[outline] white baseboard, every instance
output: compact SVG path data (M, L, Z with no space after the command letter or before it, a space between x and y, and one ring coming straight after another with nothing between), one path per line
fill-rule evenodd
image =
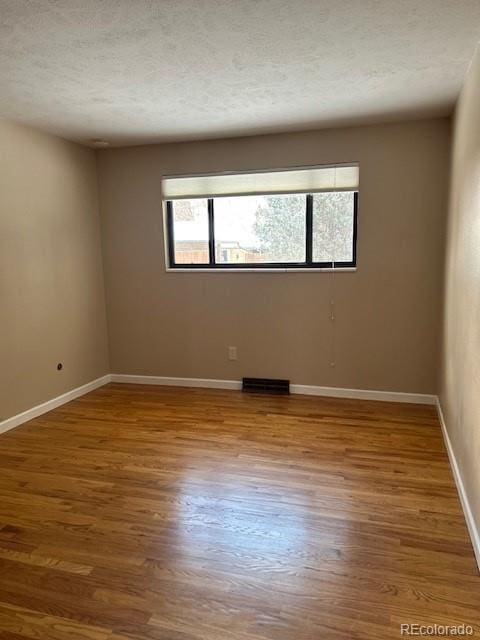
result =
M241 381L227 380L192 378L186 378L168 377L141 375L111 374L111 382L152 385L186 387L210 388L234 390L239 390L243 387Z
M290 393L297 394L356 399L374 400L381 401L424 404L436 405L436 395L395 392L328 387L290 384ZM119 374L111 374L111 381L121 383L145 384L169 386L192 387L238 390L242 388L242 381L227 380L169 377Z
M438 397L436 404L439 419L441 426L445 444L454 478L470 536L477 564L480 572L480 534L477 528L465 489L460 472L448 433L443 413Z
M111 377L109 374L69 391L59 396L0 422L0 434L5 432L19 425L35 418L64 404L110 382Z
M424 404L434 405L436 401L436 396L434 395L388 391L354 389L330 387L313 386L292 384L290 388L291 393L297 394L343 398L381 401L405 403Z

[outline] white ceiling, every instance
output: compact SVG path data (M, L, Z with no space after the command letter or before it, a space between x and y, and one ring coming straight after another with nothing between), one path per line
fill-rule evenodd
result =
M115 145L239 135L448 114L451 110L480 33L480 0L0 0L0 116L11 118L83 142L102 137Z

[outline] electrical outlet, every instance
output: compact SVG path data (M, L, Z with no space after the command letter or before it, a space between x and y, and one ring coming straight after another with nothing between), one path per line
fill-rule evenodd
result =
M229 346L228 349L228 359L232 361L238 360L237 359L237 347L235 346Z

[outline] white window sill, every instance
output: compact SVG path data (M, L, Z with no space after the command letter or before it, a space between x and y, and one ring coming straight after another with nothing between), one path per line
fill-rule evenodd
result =
M357 272L357 267L331 268L232 268L192 268L171 268L167 267L165 272L172 273L247 273L309 273L313 272L318 273L347 272Z

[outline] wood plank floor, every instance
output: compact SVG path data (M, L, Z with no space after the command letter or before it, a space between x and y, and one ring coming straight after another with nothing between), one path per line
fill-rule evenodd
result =
M111 384L0 436L0 639L5 640L33 639L64 640L384 640L400 637L400 623L470 624L480 630L480 579L433 407L306 397L251 396L229 391L183 389Z

